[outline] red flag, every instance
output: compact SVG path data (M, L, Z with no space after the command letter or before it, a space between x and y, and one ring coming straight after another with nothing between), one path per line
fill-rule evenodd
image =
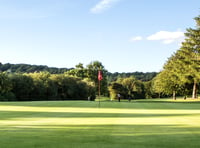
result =
M100 82L103 78L102 73L99 69L98 74L98 79Z

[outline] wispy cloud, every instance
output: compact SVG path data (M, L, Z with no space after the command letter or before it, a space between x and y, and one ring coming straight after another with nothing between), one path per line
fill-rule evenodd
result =
M137 37L133 37L130 39L130 43L131 42L139 41L143 39L141 36L135 36Z
M160 31L147 37L147 40L156 40L160 41L159 40L163 42L161 43L168 44L178 41L182 40L184 37L184 32L178 31L173 32L165 31Z
M108 9L113 6L116 2L120 1L121 0L102 0L98 3L92 8L90 10L91 13L100 13L106 10L107 9Z
M180 31L168 32L170 31L161 31L157 32L147 37L137 36L130 38L131 39L128 41L133 42L144 40L155 41L160 41L164 44L170 44L175 42L179 42L179 43L184 40L184 32Z

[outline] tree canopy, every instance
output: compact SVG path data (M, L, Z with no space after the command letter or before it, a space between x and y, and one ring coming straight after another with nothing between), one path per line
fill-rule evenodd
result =
M173 93L174 98L175 98L175 94L174 93L178 91L180 92L184 92L184 95L187 95L188 90L187 92L188 86L189 86L193 85L192 98L197 98L197 87L200 82L200 16L197 17L193 19L196 21L196 27L195 29L191 28L188 28L186 33L185 34L185 40L183 41L180 49L170 57L164 66L162 71L158 74L154 81L154 87L157 92L161 92L167 94Z

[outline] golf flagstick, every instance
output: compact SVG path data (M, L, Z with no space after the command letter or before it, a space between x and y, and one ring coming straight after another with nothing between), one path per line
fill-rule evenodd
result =
M103 80L102 71L100 69L98 72L98 88L99 102L99 108L100 106L100 94L101 88L100 90L101 82L102 78Z

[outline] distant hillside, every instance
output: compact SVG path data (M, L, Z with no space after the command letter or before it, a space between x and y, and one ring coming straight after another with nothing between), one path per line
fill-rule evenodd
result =
M30 73L34 72L47 71L52 74L60 74L68 71L74 68L62 68L50 67L43 65L39 65L21 64L9 64L11 63L1 64L0 62L0 72L4 72L5 71L15 73ZM117 73L119 72L112 73L108 72L107 74L108 82L111 82L117 80L117 78L121 77L122 78L133 76L137 79L143 81L148 81L153 79L157 74L156 72L149 72L145 73L141 72L123 73Z
M117 80L117 78L124 78L128 77L133 76L138 80L145 81L149 81L153 79L157 74L157 72L147 72L145 73L141 72L137 72L121 73L116 72L114 73L108 73L108 81L111 82Z
M50 67L43 65L38 65L22 64L9 64L11 63L1 64L0 62L0 71L2 72L6 71L16 73L14 72L21 73L29 73L43 71L47 71L52 74L58 74L63 73L70 70L71 69L73 68L60 68Z

